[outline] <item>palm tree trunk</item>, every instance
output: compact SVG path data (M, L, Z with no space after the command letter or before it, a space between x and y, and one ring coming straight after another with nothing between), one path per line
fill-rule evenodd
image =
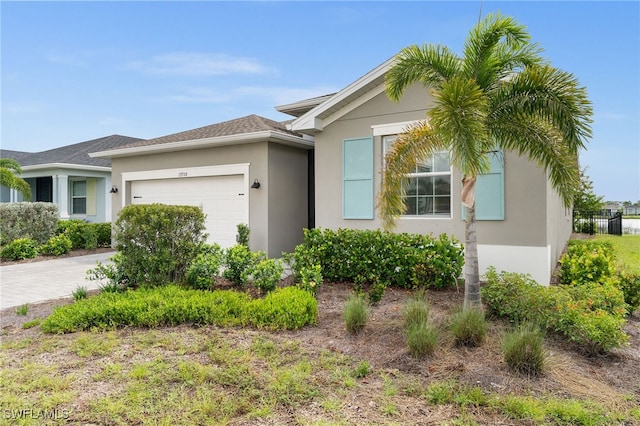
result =
M464 258L465 262L464 271L465 284L464 305L464 309L473 308L481 308L481 303L477 243L475 208L475 204L470 207L466 207L465 236L465 243Z

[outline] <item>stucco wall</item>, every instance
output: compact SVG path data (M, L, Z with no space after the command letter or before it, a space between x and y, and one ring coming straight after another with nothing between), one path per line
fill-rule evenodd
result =
M558 260L566 246L567 242L571 235L572 231L572 213L570 208L566 208L557 192L552 187L550 182L547 182L547 221L547 237L550 247L550 263L549 268L551 274L554 271Z
M308 224L308 212L307 207L308 199L307 186L308 172L307 151L277 144L269 143L269 165L268 186L267 190L269 196L268 203L269 257L279 257L283 251L292 252L296 245L302 242L303 230Z

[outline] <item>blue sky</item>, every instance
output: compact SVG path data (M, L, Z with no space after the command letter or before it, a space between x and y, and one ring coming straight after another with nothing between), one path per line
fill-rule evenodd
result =
M587 89L594 106L594 135L580 161L594 183L595 192L609 200L640 201L640 2L628 2L338 2L1 2L1 145L4 150L39 151L115 134L149 139L255 113L279 121L290 117L277 112L274 106L336 91L351 83L410 44L443 43L459 53L470 28L477 22L481 6L483 15L497 10L522 22L553 65L573 73Z

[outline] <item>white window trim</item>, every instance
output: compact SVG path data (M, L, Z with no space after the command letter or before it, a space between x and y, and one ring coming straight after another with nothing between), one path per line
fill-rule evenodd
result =
M419 122L417 121L410 121L412 122L395 123L384 125L371 126L376 136L376 132L391 132L389 133L380 133L377 136L381 136L382 160L382 167L385 168L384 160L386 156L385 143L385 137L397 136L398 133L402 133L407 126ZM416 215L401 215L399 219L416 220L449 220L453 219L453 189L452 180L450 180L450 192L449 196L450 202L450 210L448 215L444 214ZM449 171L445 172L441 171L437 172L416 172L406 174L411 177L449 176L453 179L453 170L450 163L449 166Z
M87 214L86 213L87 209L86 178L69 178L69 200L68 198L70 216L77 218L86 218ZM73 206L73 202L75 198L85 198L85 213L78 213L74 212ZM73 188L74 182L79 182L84 180L85 184L85 193L84 197L79 196L75 196Z
M420 120L412 120L414 121L409 121L376 125L371 126L373 134L373 136L390 136L399 134L404 133L406 129L410 126L420 122Z

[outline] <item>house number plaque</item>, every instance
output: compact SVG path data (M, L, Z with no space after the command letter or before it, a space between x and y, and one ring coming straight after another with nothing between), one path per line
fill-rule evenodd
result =
M178 175L178 177L186 177L188 176L187 172L179 172Z

